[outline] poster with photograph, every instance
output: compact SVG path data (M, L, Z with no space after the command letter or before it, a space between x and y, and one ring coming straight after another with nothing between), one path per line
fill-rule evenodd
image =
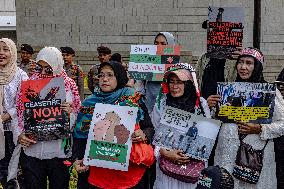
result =
M242 47L243 34L244 22L244 11L242 7L209 7L208 10L209 11L208 18L209 22L207 32L207 57L212 58L222 59L226 59L230 58L232 54L236 49L238 47Z
M155 130L155 134L153 144L158 146L165 147L171 149L177 149L181 150L190 157L197 159L204 160L208 160L214 145L221 125L221 121L206 118L200 115L196 115L179 109L168 106L167 105L164 112L161 116L161 126Z
M235 82L230 83L218 83L217 88L217 94L221 96L221 101L219 105L219 109L218 116L220 120L227 123L240 122L260 123L267 124L272 122L272 118L274 110L275 99L276 91L276 85L268 83L257 83Z
M130 56L128 71L131 76L137 80L160 81L164 80L163 79L163 75L166 69L173 64L179 63L180 57L180 45L171 46L167 46L159 45L160 46L152 45L131 45L131 49Z
M68 113L61 109L61 105L66 99L66 94L64 80L62 77L57 77L51 78L37 80L33 80L23 81L21 85L22 99L24 106L24 125L25 133L28 137L37 141L46 141L67 138L70 136L70 128L69 117Z
M89 130L88 139L85 152L84 160L84 164L87 165L106 168L118 170L127 171L128 170L130 155L132 144L131 136L134 131L137 117L138 108L136 107L123 106L97 103L95 107L93 114L91 125Z

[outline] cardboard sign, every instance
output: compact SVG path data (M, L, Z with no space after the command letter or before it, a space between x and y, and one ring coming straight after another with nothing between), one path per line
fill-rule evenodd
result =
M257 83L235 82L230 83L218 83L217 92L222 98L219 109L218 116L221 121L229 123L238 122L264 123L265 124L271 123L274 110L275 98L276 92L276 88L275 84L263 83Z
M88 139L84 159L84 164L87 165L106 168L118 170L127 171L128 169L131 149L132 145L131 136L134 131L137 116L138 108L134 107L103 104L97 103L95 107L93 114L91 125L89 131Z
M236 47L242 47L243 34L244 22L244 13L243 8L239 7L208 7L209 13L209 21L207 33L207 57L214 58L222 59L226 59L230 58L232 54L236 49Z
M171 149L178 149L183 151L187 156L198 159L205 160L209 159L212 150L217 136L220 128L221 122L217 120L209 119L202 116L193 114L179 109L168 106L166 106L161 117L160 123L161 123L160 127L156 128L153 144L158 146L165 147Z
M38 141L45 141L61 139L69 137L70 135L69 117L68 113L64 111L60 108L62 103L66 100L66 94L64 82L64 78L59 77L44 79L23 81L21 85L21 91L23 95L22 100L24 104L24 122L25 134L31 138Z
M138 80L161 81L163 80L163 75L166 69L173 64L178 63L180 59L180 46L166 46L158 45L160 46L152 45L131 45L130 59L129 64L128 72L134 79Z

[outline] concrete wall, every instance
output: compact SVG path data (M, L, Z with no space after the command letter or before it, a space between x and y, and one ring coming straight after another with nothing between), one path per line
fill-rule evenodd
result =
M46 45L60 46L67 45L73 47L77 52L79 64L86 65L85 70L88 70L89 65L95 62L96 50L97 46L104 45L108 46L114 51L129 51L131 44L153 43L154 36L160 31L167 31L171 32L176 36L177 40L182 46L183 51L192 51L193 57L197 57L206 51L206 31L201 28L201 23L207 19L207 10L208 6L240 6L245 8L245 17L244 46L252 46L253 40L253 25L254 5L253 0L142 0L45 0L17 0L16 4L17 14L17 32L18 44L25 43L29 43L38 49ZM270 63L265 70L269 75L269 80L276 77L276 75L284 65L283 57L279 56L284 54L283 45L283 15L281 11L283 10L283 0L262 0L262 29L261 48L269 58ZM275 66L277 69L271 73ZM85 58L84 54L89 54ZM90 59L90 53L93 58Z
M284 4L284 0L262 0L262 7L261 11L262 13L262 17L261 44L261 48L265 54L274 55L284 55Z
M0 0L0 16L15 16L16 14L15 0Z

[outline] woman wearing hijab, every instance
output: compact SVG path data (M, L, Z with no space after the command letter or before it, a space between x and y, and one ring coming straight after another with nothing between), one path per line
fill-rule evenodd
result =
M133 103L138 105L138 115L136 127L134 132L132 135L132 140L133 144L130 156L130 161L128 171L122 171L114 170L92 166L90 166L88 181L90 185L90 188L128 188L147 189L149 184L146 172L147 167L151 166L154 161L154 157L153 150L150 144L154 133L154 129L149 116L146 106L138 93L134 93L134 89L125 87L128 81L127 74L123 66L119 62L110 61L110 62L101 64L99 68L99 83L100 91L95 93L84 101L80 110L75 130L74 131L74 136L73 157L78 160L74 163L77 171L82 172L88 170L87 166L82 165L82 160L84 156L88 133L88 128L81 129L84 127L80 124L84 116L88 120L84 120L84 122L88 121L91 122L92 118L92 111L94 110L96 103L113 104L124 106L131 106ZM137 156L138 154L134 145L143 145L142 149L144 156ZM123 103L128 101L132 103Z
M38 188L38 189L47 187L47 176L49 181L49 187L53 189L61 188L68 189L69 187L69 172L68 167L62 162L71 156L71 149L62 139L38 142L28 138L25 134L24 126L23 109L22 95L20 92L17 104L19 121L18 128L20 132L18 138L19 143L25 148L21 158L21 164L26 187L29 189ZM63 68L64 62L61 52L56 47L46 47L39 51L36 60L36 64L35 73L31 76L30 80L34 80L46 78L62 77L64 81L66 93L66 102L62 103L62 109L70 114L70 127L74 126L76 117L81 103L80 98L76 84L71 78L69 78Z
M240 145L240 138L246 144L250 145L253 149L258 150L264 149L263 160L263 165L259 180L256 184L250 184L234 177L234 188L239 189L264 189L262 188L277 189L275 157L273 139L282 136L284 133L284 123L283 119L284 115L283 108L284 110L284 101L279 91L276 89L276 94L274 112L271 124L240 123L237 124L233 123L227 123L222 125L219 134L217 146L215 153L215 164L225 168L231 173L233 172L238 149ZM236 82L264 83L263 75L262 71L264 67L262 65L264 61L262 53L259 50L251 48L247 48L242 50L241 54L237 60L236 66L237 74Z
M151 117L155 128L161 127L165 126L160 123L161 116L165 110L165 106L170 106L176 108L192 113L204 116L210 118L210 112L207 103L205 99L199 97L199 91L195 71L193 67L189 64L183 63L178 63L172 67L165 73L164 77L167 81L163 85L164 96L160 94L154 107ZM184 164L189 162L189 158L181 151L177 150L169 150L155 145L155 156L157 161L156 172L156 180L153 188L160 189L171 189L175 188L182 189L195 189L196 184L186 183L173 178L166 175L160 170L159 164L161 156L177 164Z
M137 86L137 91L145 92L146 99L145 102L148 109L149 114L151 114L152 111L156 100L156 98L159 93L161 82L157 81L146 81L144 82L145 88L143 85L141 82L142 81L137 81L137 84L135 85L140 85L139 88ZM154 45L175 45L175 39L173 35L171 33L167 32L161 32L157 34L154 40Z
M15 144L17 144L16 136L17 136L17 127L18 119L17 121L16 103L16 99L17 93L20 87L21 81L28 79L27 75L24 71L17 67L16 61L17 59L17 51L15 43L11 40L7 38L2 38L0 41L0 113L1 117L0 126L0 181L4 189L10 187L16 188L11 182L7 183L8 167L9 162L11 158Z

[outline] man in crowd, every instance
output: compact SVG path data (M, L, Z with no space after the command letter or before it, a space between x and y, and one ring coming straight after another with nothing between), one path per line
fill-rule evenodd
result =
M34 73L34 70L36 63L32 58L32 56L34 53L34 51L31 45L27 44L22 44L21 46L21 50L20 54L21 56L21 60L18 60L17 63L18 67L19 67L23 70L30 76Z
M64 68L68 76L69 77L73 79L76 83L78 87L79 94L82 101L84 98L84 75L83 71L80 66L74 63L73 60L73 59L75 55L75 51L70 47L60 47L64 61Z
M88 86L89 90L93 93L98 85L98 79L97 74L98 76L98 71L99 65L97 64L93 66L92 66L89 72L88 73ZM107 62L111 59L111 50L107 47L101 46L97 48L98 56L98 60L99 58L100 63Z

